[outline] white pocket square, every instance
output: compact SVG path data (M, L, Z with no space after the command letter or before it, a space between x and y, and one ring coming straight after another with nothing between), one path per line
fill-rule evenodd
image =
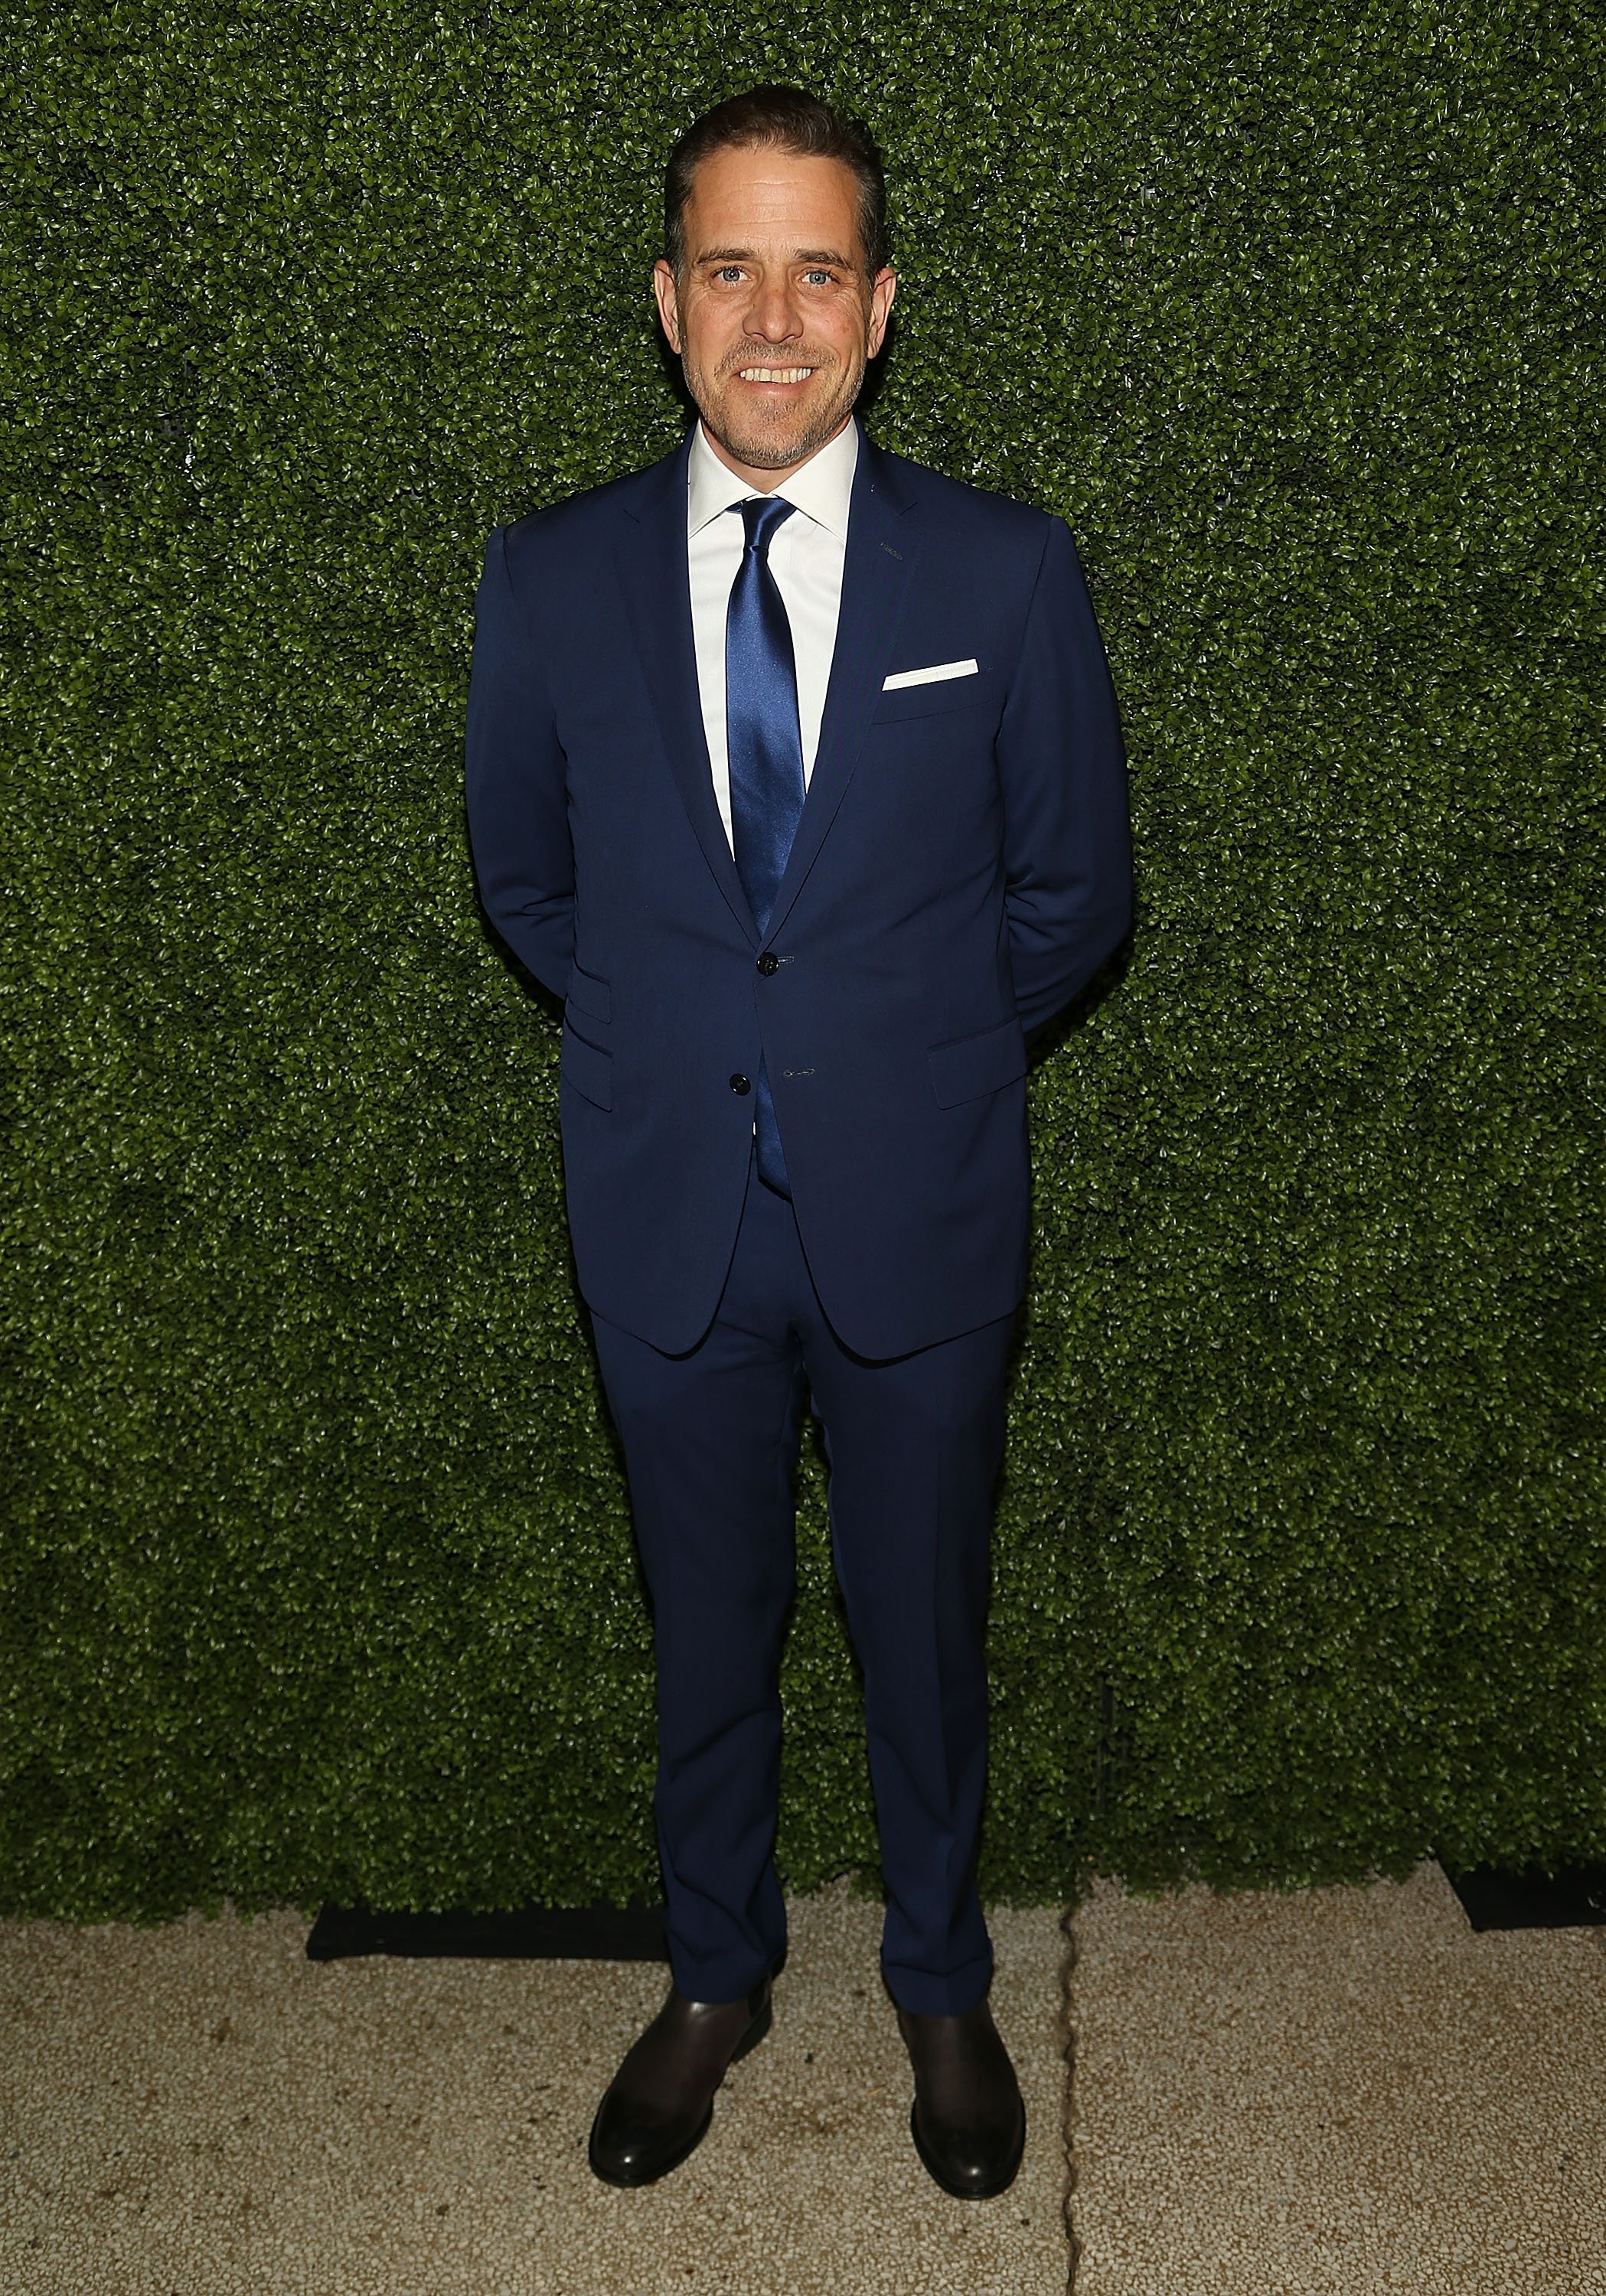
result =
M883 691L892 691L967 676L978 674L978 661L973 658L890 674L884 681Z

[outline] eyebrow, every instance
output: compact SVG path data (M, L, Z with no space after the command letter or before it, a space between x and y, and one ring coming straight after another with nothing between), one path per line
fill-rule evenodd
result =
M811 266L828 266L844 268L853 268L852 258L838 250L798 250L788 259L793 262ZM737 247L702 250L693 259L695 265L745 262L754 259L754 250Z

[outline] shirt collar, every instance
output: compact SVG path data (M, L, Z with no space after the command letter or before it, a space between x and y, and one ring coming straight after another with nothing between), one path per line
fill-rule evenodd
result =
M772 490L845 544L852 485L859 453L859 425L855 417L836 436ZM695 429L688 461L688 535L694 536L732 505L761 493L727 467L710 446L700 419Z

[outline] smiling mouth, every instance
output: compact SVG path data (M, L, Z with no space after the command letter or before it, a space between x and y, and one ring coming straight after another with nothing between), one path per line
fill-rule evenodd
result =
M751 366L738 370L740 379L747 382L770 384L791 384L808 380L817 370L812 366L781 367Z

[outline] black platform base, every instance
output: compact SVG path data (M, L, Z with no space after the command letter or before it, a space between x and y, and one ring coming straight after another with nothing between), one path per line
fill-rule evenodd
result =
M1458 1873L1444 1869L1475 1931L1606 1925L1606 1866L1561 1867L1552 1876L1531 1868L1517 1871L1484 1867Z
M344 1907L325 1902L306 1942L306 1956L316 1961L373 1955L419 1957L466 1957L664 1961L667 1957L662 1906L638 1904L622 1908L600 1905L581 1908L525 1907L506 1912L388 1913L362 1906Z

